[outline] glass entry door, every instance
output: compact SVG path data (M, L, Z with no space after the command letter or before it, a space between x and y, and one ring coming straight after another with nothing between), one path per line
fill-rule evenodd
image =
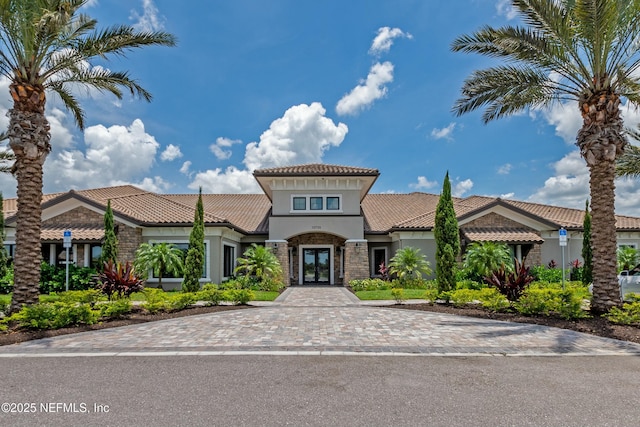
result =
M305 248L303 251L303 268L304 278L303 282L306 284L316 283L321 284L330 284L330 248Z

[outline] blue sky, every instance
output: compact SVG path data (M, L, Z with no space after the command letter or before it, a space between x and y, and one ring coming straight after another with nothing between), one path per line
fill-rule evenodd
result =
M452 40L487 24L496 26L518 23L506 0L459 0L453 1L387 0L193 0L187 4L170 0L93 0L83 9L102 26L125 23L141 29L166 30L179 38L176 48L153 47L131 52L126 58L98 64L114 70L128 70L155 97L151 103L127 97L120 101L106 94L78 91L87 114L86 129L80 132L52 94L46 112L51 123L53 149L45 165L45 193L128 183L161 193L196 192L200 186L209 193L260 192L251 174L257 168L316 162L377 168L382 173L371 192L440 192L445 173L449 171L455 196L486 195L581 208L588 197L588 172L573 142L582 121L575 104L559 105L550 110L530 112L483 125L480 111L457 118L451 111L465 78L474 70L493 64L488 58L449 51ZM640 184L632 179L617 182L617 213L640 215ZM11 105L6 81L0 81L0 126L8 122L4 114ZM5 197L15 197L15 180L3 175L0 186ZM640 122L640 113L625 105L623 111L628 127Z

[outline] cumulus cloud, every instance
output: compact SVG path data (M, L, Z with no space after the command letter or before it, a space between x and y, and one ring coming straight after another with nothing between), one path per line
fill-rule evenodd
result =
M243 142L240 140L234 140L227 138L222 137L218 137L215 143L210 146L210 149L215 156L220 160L225 160L231 158L232 152L229 148L236 144L240 144Z
M443 139L450 141L453 139L452 134L456 126L456 122L451 122L447 127L439 129L438 128L434 128L431 132L431 137L436 140Z
M385 85L393 81L393 64L387 61L383 63L377 63L372 66L366 80L362 82L339 100L336 106L336 112L340 115L354 115L370 106L375 101L385 96L387 92L387 88Z
M509 163L507 163L499 167L497 173L501 175L508 175L512 169L512 165Z
M417 183L413 183L409 184L409 187L418 190L426 190L431 189L437 186L438 183L435 181L430 181L424 176L418 176L417 181Z
M472 180L470 179L466 179L462 181L457 181L452 187L451 193L452 192L452 197L461 197L466 193L471 190L474 184Z
M179 146L176 146L172 144L169 144L162 153L160 157L162 161L172 161L183 156Z
M164 29L164 18L160 16L158 9L152 0L142 0L143 14L141 15L136 11L132 9L130 19L137 21L133 26L137 30L147 32L159 31Z
M348 131L348 127L342 123L335 124L331 119L325 116L326 111L320 103L313 103L309 105L302 104L289 108L282 117L273 121L268 129L261 134L259 141L246 144L244 161L245 170L232 166L225 169L218 168L197 173L188 188L196 189L202 187L204 191L215 193L249 193L260 191L252 174L254 170L258 169L296 164L315 163L321 163L325 152L332 147L337 147L342 143Z
M394 39L401 37L411 39L414 37L409 33L405 33L399 28L382 27L378 29L378 33L374 39L370 48L369 53L376 56L389 51L393 43Z
M588 169L578 150L574 150L566 155L560 160L553 164L554 175L546 180L543 187L539 189L527 199L530 201L546 204L550 204L576 208L584 207L585 200L589 197L589 174Z
M191 176L190 168L192 164L192 162L190 161L185 161L181 167L179 171L183 174L189 176Z
M116 185L138 179L153 166L159 145L153 136L146 133L143 122L136 118L129 127L115 125L108 128L102 125L91 126L85 129L84 136L84 142L87 148L84 152L79 149L64 149L53 153L45 164L45 185L49 191L65 191L70 188L78 188L99 187L107 185Z
M499 0L496 4L496 10L498 15L506 17L507 20L514 20L517 16L517 10L513 6L510 0Z

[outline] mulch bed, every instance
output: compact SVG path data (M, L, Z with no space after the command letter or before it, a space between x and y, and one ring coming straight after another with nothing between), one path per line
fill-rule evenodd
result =
M549 316L526 316L515 313L494 313L479 307L466 307L458 308L451 305L439 304L396 304L388 307L400 309L411 310L427 311L498 320L544 325L577 331L599 336L638 343L640 343L640 327L634 326L616 325L601 317L595 317L584 319L570 320ZM14 327L5 332L0 332L0 345L7 345L37 339L51 337L80 332L98 330L102 329L195 315L251 308L250 306L212 306L210 307L192 307L179 311L166 313L148 314L139 309L120 319L111 320L92 325L84 325L54 330L32 330Z
M620 325L614 324L604 318L597 316L589 318L573 320L566 320L558 317L548 316L526 316L516 313L495 313L479 307L456 307L451 305L441 304L397 304L389 307L402 309L437 312L480 318L542 325L577 331L603 337L638 343L640 343L640 327L636 326Z

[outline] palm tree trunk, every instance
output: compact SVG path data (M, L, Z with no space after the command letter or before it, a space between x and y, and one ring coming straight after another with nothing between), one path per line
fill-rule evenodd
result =
M616 255L617 246L614 202L615 198L614 191L615 166L614 162L601 161L590 166L590 188L592 205L593 281L593 295L591 309L593 313L605 313L612 307L621 305L620 293L617 276Z
M598 93L584 99L579 103L584 125L578 133L577 143L590 171L590 189L592 213L593 279L593 293L591 309L595 313L603 313L615 306L620 306L622 302L618 285L616 259L617 237L615 210L615 161L623 152L627 141L623 134L623 124L619 108L620 101L618 95L611 93Z
M18 211L16 217L16 247L14 261L14 288L10 312L18 311L25 304L38 303L41 259L41 216L43 164L50 150L49 124L44 113L45 98L43 88L13 83L9 88L14 101L14 107L9 113L9 144L16 157L13 172L17 180Z

